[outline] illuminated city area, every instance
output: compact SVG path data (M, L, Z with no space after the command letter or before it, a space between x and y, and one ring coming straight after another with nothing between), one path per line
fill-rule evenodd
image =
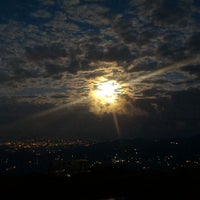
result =
M0 145L0 175L13 174L27 175L34 173L59 176L70 177L75 174L84 173L91 173L94 169L99 168L107 167L128 169L134 172L143 171L154 171L158 170L163 171L167 170L171 171L181 169L200 168L200 151L198 142L194 143L192 139L186 143L183 139L154 141L142 140L118 140L98 143L94 141L70 140L58 139L56 140L32 140L16 141L2 142ZM192 148L185 154L181 153L186 146L191 146Z

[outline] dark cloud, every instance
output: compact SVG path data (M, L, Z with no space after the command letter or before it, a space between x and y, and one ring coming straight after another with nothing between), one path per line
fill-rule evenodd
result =
M200 65L199 64L197 65L191 65L183 67L182 70L187 71L192 74L194 74L198 76L200 79Z
M37 11L32 13L31 16L37 18L43 19L47 19L51 18L51 13L45 10L37 10Z
M173 1L175 0L164 0L160 1L156 1L158 2L154 11L153 16L153 21L162 25L165 24L171 25L175 24L178 24L183 23L180 25L184 25L185 22L184 19L189 17L191 10L192 1L184 0L183 1L181 0Z
M71 48L69 52L69 62L67 66L67 71L73 74L75 74L80 70L87 70L89 67L89 63L94 60L98 60L95 50L92 48L97 48L93 45L90 45L90 43L84 46L84 50L80 48ZM85 53L86 52L88 53Z
M83 139L110 139L115 138L115 128L113 123L113 119L108 115L103 117L99 117L86 112L84 108L78 107L77 112L71 111L61 110L58 112L50 112L45 115L31 115L33 116L21 115L20 118L17 114L18 120L16 122L16 116L13 116L13 123L9 123L11 120L11 115L9 120L3 122L4 126L7 122L9 125L2 127L0 125L0 130L2 130L6 133L8 138L11 137L11 138L32 137L43 138L44 136L49 137L62 137L74 139L78 138ZM39 108L30 107L29 110L34 111L38 110ZM41 106L41 112L45 107ZM48 105L45 109L48 110ZM93 124L91 127L91 120ZM25 104L25 108L27 107Z
M159 88L149 88L143 91L143 98L146 99L150 98L155 99L160 99L160 101L164 99L164 97L163 97L166 92L167 91L160 91ZM152 80L150 81L152 82L148 84L151 84L153 83L154 84L158 83L161 84L166 84L167 80ZM151 110L151 105L148 105L147 108L149 107ZM142 100L139 101L142 102ZM143 101L146 102L146 100ZM151 102L148 103L151 104ZM148 80L147 82L148 83Z
M165 137L175 136L179 137L180 135L185 136L193 135L198 134L198 125L200 121L200 107L198 102L200 101L200 91L195 89L194 90L175 92L171 93L169 98L165 98L145 99L138 99L135 103L135 105L148 112L148 117L143 118L137 121L138 125L139 132L144 134L146 136L150 136L150 137L154 136ZM184 123L184 130L177 129L177 124L181 122ZM152 94L155 91L148 91ZM131 134L131 132L128 133Z
M6 73L0 72L0 83L3 83L10 80L12 78Z
M134 59L135 56L134 56L126 45L122 44L115 44L117 45L112 45L106 48L102 48L101 46L92 45L88 45L87 48L86 58L88 61L88 63L92 61L109 61L124 62L128 62Z
M7 68L4 73L4 76L8 78L5 79L8 81L14 81L12 80L19 81L23 81L30 78L36 78L41 76L40 71L35 68L29 66L26 61L23 57L21 58L16 57L12 57L7 61L6 62L6 68Z
M143 71L152 71L160 68L159 67L159 66L156 60L149 58L141 58L141 59L137 61L133 64L134 66L129 70L130 72Z
M128 18L122 18L118 19L114 25L114 28L117 34L121 37L124 42L128 44L132 43L137 45L140 46L148 43L154 38L157 36L157 32L151 26L141 27L139 30L138 27L132 22L139 23L136 18L135 21L131 20L127 17Z
M131 20L127 19L120 18L120 20L119 18L115 24L114 23L114 28L117 34L119 34L119 36L125 41L123 42L130 43L135 42L137 38L137 32L135 31L133 26Z
M45 66L46 70L49 76L50 75L55 75L63 72L67 70L67 68L66 67L62 65L58 65L50 63L46 63Z
M104 55L103 48L100 46L94 44L90 44L86 46L87 51L86 55L86 59L93 61L95 61L102 60Z
M145 30L138 34L137 43L137 44L142 45L148 43L151 39L156 37L157 33L153 30L152 29L150 30Z
M179 121L184 121L186 125L184 132L189 135L190 134L198 133L198 128L197 128L200 121L200 106L198 102L200 101L200 91L196 89L197 90L183 91L176 93L174 93L171 99L172 110L170 111L173 113L174 119L176 122Z
M57 44L51 44L53 45L48 45L42 46L38 45L33 47L26 47L25 51L27 56L28 60L33 61L37 61L35 62L46 59L51 59L53 60L61 57L65 57L67 53L66 54L66 50L61 46L63 45Z
M190 37L188 42L187 43L188 48L193 52L191 53L196 53L200 52L200 32L194 32L196 33L192 33L194 34Z
M50 108L54 105L48 104L38 105L30 103L21 103L17 101L21 98L13 98L3 97L5 98L1 98L0 111L0 123L1 125L8 124L8 125L18 121L19 120L24 120L31 115L45 110Z
M114 45L108 48L104 55L103 59L105 59L107 61L128 61L126 62L133 60L134 56L135 55L132 55L128 47L127 46L118 44L119 45Z
M157 54L162 57L168 58L172 60L178 60L182 59L186 57L185 52L185 47L181 45L177 42L178 43L174 43L170 42L171 43L165 43L160 45L157 50Z
M21 65L21 67L19 66L15 66L13 70L14 74L15 81L16 80L22 80L30 78L36 78L40 76L41 76L37 70L23 68Z

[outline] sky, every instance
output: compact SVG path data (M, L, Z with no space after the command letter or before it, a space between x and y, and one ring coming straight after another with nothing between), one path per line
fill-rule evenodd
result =
M192 136L199 133L200 123L200 0L62 0L1 0L0 5L0 138L21 138L60 137L76 139L106 140L116 138L160 138ZM101 84L110 81L118 87L115 91L116 98L114 102L103 102L95 96L96 92Z

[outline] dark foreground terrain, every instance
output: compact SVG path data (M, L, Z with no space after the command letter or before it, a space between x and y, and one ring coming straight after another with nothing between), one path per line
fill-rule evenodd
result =
M49 176L37 174L31 174L24 176L3 176L0 178L1 188L1 195L5 193L7 197L17 197L29 199L30 198L38 198L42 197L49 198L53 197L57 199L110 199L108 200L115 199L121 200L130 199L141 199L145 197L148 198L154 197L160 199L168 198L169 199L178 199L181 197L192 199L198 197L200 184L200 168L192 169L182 169L174 171L161 171L163 172L156 171L134 172L129 170L119 169L101 168L88 173L86 173L75 175L69 178L67 177Z

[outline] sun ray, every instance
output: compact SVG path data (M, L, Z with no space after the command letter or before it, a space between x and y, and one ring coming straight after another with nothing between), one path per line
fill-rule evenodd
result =
M43 111L44 112L37 113L29 117L32 118L42 117L49 114L50 114L54 112L56 112L65 108L65 109L69 107L74 106L87 100L87 98L85 97L83 98L81 98L75 101L64 104L50 109Z
M80 103L82 103L88 100L89 99L85 97L83 98L82 98L76 101L71 102L58 106L57 106L53 108L48 109L44 111L38 112L40 113L35 113L25 118L23 118L19 119L5 127L6 128L13 126L20 123L26 123L33 120L44 117L53 113L57 112L61 110L66 109L72 106L74 106Z
M200 57L199 55L194 58L188 59L187 59L183 61L172 64L163 68L150 73L142 76L130 81L129 83L136 83L141 82L146 79L151 78L155 76L159 75L172 71L176 70L188 65L195 64L200 62Z
M118 138L119 136L120 138L121 133L120 129L119 124L116 113L115 112L111 113L113 114L113 118L116 130Z

